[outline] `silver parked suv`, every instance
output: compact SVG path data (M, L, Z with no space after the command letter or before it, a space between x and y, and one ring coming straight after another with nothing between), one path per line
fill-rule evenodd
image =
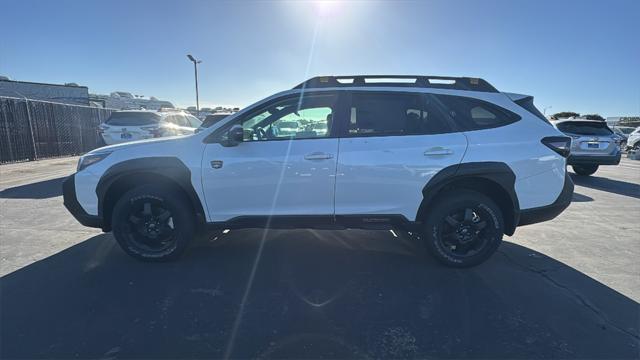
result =
M572 166L574 172L578 175L586 176L594 174L601 165L615 165L619 164L621 156L620 148L616 141L616 136L608 127L605 121L577 119L571 119L569 120L560 120L553 123L556 128L573 139L567 164Z

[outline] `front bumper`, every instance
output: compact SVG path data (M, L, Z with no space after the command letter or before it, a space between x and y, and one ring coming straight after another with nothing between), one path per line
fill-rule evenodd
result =
M618 165L620 161L621 157L621 153L619 151L613 155L570 155L567 161L567 165Z
M556 217L566 209L571 203L574 190L574 184L569 174L565 170L565 177L563 189L556 200L551 204L546 206L522 210L520 212L520 216L518 226L520 226L532 224L550 220Z
M102 218L98 216L88 214L81 206L76 197L75 182L75 175L68 176L63 183L63 197L64 205L71 214L83 225L89 227L102 228Z

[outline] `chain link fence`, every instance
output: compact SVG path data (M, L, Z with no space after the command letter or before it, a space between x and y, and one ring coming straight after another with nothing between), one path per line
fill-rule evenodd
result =
M101 141L98 131L99 124L108 118L113 110L48 102L6 97L0 97L0 164L7 163L81 154L101 146Z

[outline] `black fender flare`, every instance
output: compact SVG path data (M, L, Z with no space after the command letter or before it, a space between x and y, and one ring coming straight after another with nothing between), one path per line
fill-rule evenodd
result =
M96 188L96 193L98 200L98 217L102 218L103 222L106 226L105 231L109 230L110 219L104 219L104 206L106 202L106 195L113 184L124 177L134 176L137 174L155 174L171 180L178 184L181 189L188 197L197 215L204 221L205 215L203 206L193 186L191 179L191 171L182 161L175 157L147 157L122 161L115 164L108 168L101 177Z
M505 233L512 236L519 221L520 213L520 208L518 199L515 189L516 176L507 164L500 162L469 162L448 166L440 171L427 182L422 191L423 200L419 208L416 220L420 220L427 211L430 203L439 193L443 189L448 185L461 180L479 178L491 181L496 184L507 194L509 201L508 207L513 210L513 218L505 222Z

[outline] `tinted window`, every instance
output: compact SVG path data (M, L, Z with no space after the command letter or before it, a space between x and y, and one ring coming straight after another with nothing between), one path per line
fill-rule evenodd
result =
M207 128L217 123L228 116L228 114L214 114L212 115L207 115L201 126Z
M140 126L154 124L160 120L160 116L158 114L151 112L115 112L111 114L111 115L105 123L105 124L109 125L118 126Z
M450 117L459 128L464 131L493 128L510 124L521 119L518 115L500 107L481 100L466 97L445 95L433 95L438 101L448 112Z
M256 141L286 139L303 139L329 137L333 121L333 115L337 109L338 96L334 94L307 94L302 96L294 96L272 104L264 108L260 108L240 121L245 132L245 141Z
M559 123L556 126L559 130L565 133L575 134L580 135L611 135L612 131L608 128L605 122L583 121L572 121Z
M166 121L179 126L189 127L189 125L185 117L181 115L170 115L166 117L165 116L165 121Z
M425 101L420 94L356 92L352 96L349 122L346 130L351 136L366 135L376 136L395 135L436 134L450 131L443 116L442 112L438 110L432 98L427 96Z

